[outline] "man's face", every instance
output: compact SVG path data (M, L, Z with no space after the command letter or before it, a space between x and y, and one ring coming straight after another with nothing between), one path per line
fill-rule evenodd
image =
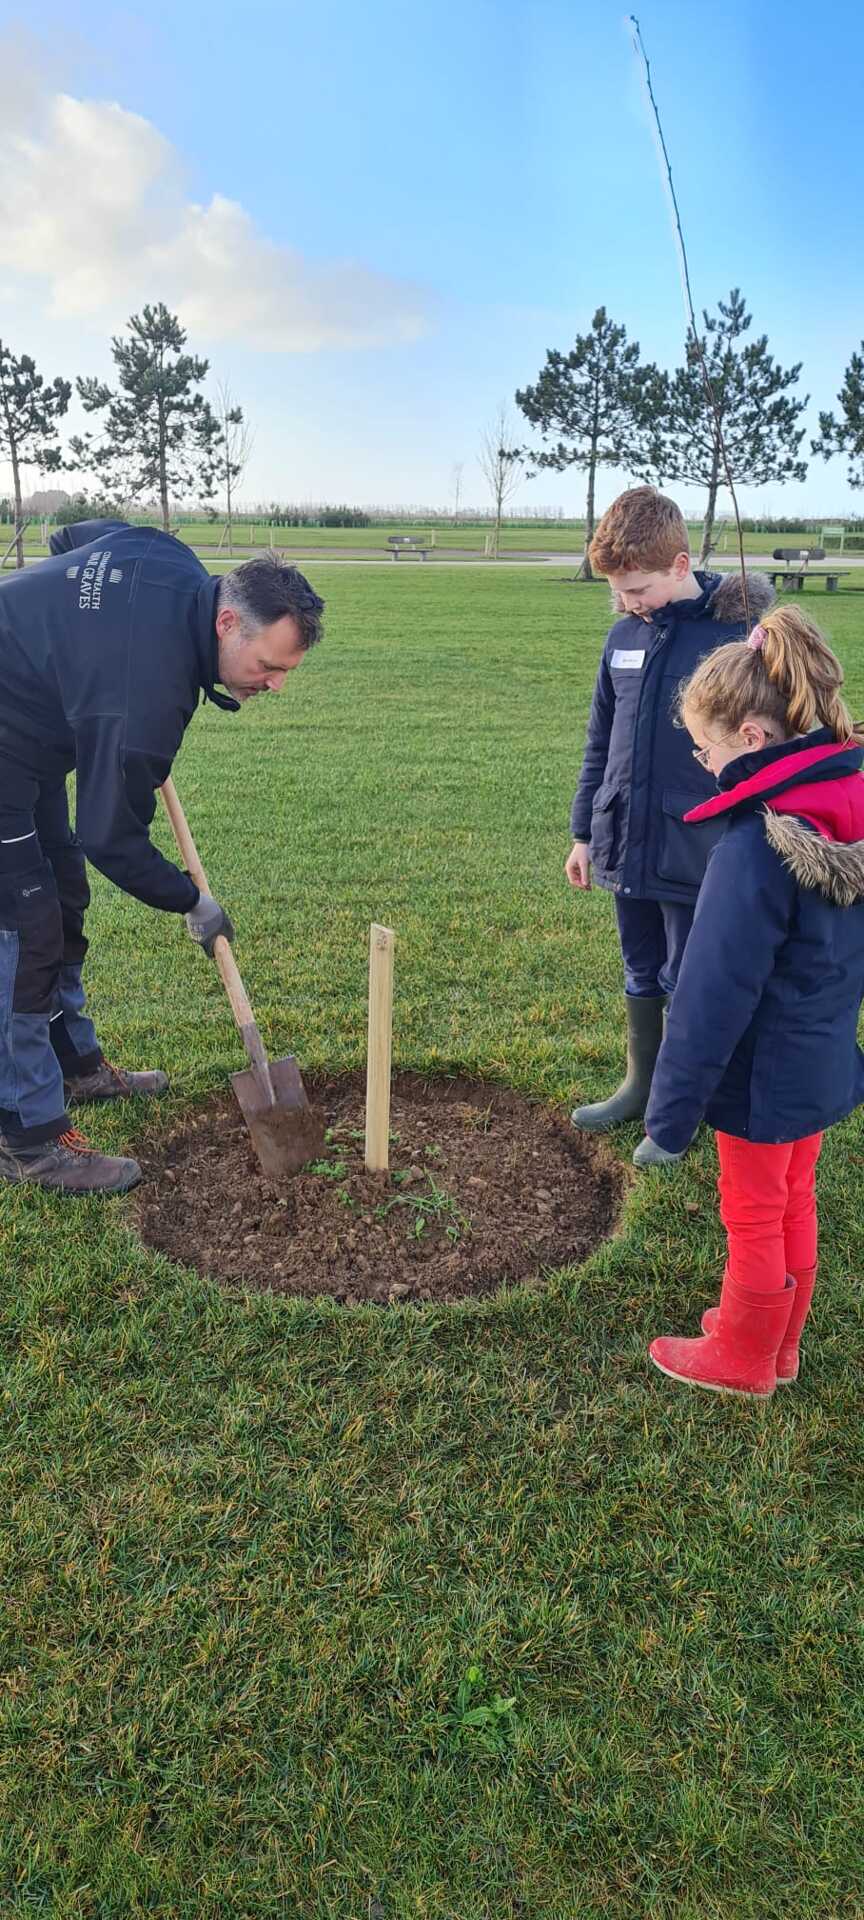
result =
M620 599L624 611L646 619L655 611L674 600L683 582L690 573L690 555L682 554L677 556L670 568L665 570L650 570L642 569L607 575L609 586Z
M240 618L232 608L226 607L217 613L216 628L218 640L219 678L221 683L236 700L243 702L259 692L279 692L287 673L301 665L305 655L297 622L289 615L259 629L250 637L245 636Z

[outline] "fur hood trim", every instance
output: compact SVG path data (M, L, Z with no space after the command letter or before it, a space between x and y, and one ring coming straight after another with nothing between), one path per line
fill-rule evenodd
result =
M736 569L724 575L702 573L701 580L712 587L704 610L712 620L726 624L745 623L746 612L740 571ZM747 569L747 588L751 623L756 624L761 617L775 602L776 596L768 575ZM610 589L611 610L615 619L627 616L619 593ZM699 580L701 574L697 571L695 577Z
M746 611L740 570L736 569L724 575L708 601L708 610L713 620L728 623L746 620ZM764 573L747 569L747 594L751 621L754 625L774 603L776 596L770 580Z
M828 840L794 815L784 815L765 809L763 816L768 841L801 887L821 892L834 906L849 907L864 901L864 841L845 843Z

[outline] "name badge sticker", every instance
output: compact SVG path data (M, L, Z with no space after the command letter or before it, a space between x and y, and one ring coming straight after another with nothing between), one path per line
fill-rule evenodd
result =
M624 669L639 670L643 667L646 655L646 649L614 649L611 664L612 669Z

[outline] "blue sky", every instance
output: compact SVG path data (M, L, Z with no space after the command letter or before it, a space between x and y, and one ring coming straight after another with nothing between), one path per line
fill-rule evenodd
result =
M0 158L7 184L0 254L0 330L52 372L109 371L108 341L142 299L164 297L188 318L190 341L246 407L257 437L244 492L249 497L445 504L460 461L464 503L484 502L477 443L500 403L537 375L549 346L566 348L600 303L664 366L680 358L685 321L671 225L625 14L618 6L441 0L434 10L384 4L180 5L92 9L74 1L39 13L39 35L14 7L0 7L6 52L0 72ZM817 19L810 8L732 2L724 15L667 0L640 12L678 187L697 304L712 306L736 284L781 363L801 360L812 413L833 405L850 353L864 337L864 253L856 233L864 183L861 136L862 10L844 3ZM864 511L838 462L812 462L807 483L743 495L751 510ZM518 501L581 511L584 476L542 474ZM607 471L599 489L603 505L627 479Z

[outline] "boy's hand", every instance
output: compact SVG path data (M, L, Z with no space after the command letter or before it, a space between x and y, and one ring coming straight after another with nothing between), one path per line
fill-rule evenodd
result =
M591 869L588 843L576 840L565 864L565 872L569 882L574 888L591 890Z

